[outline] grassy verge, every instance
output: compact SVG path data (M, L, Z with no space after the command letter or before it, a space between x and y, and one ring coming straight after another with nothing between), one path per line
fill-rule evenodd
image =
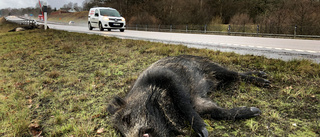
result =
M81 12L69 13L65 13L54 15L49 15L48 20L49 21L61 23L65 23L66 24L70 22L70 21L74 21L75 23L75 25L85 25L86 27L88 20L88 11L83 11Z
M131 84L146 67L163 57L185 54L205 56L222 65L236 71L263 70L269 74L269 78L273 83L271 88L259 88L249 84L238 83L227 91L218 91L209 96L220 105L229 108L236 106L256 106L263 111L261 116L253 119L237 121L229 121L205 120L209 127L210 136L320 136L320 65L306 60L296 60L288 62L249 55L244 56L233 53L227 53L209 50L188 48L181 45L173 45L141 41L121 39L53 30L36 30L8 33L14 26L1 21L0 26L0 130L0 136L32 136L40 134L44 136L117 136L116 132L112 129L106 109L108 103L114 95L125 96Z

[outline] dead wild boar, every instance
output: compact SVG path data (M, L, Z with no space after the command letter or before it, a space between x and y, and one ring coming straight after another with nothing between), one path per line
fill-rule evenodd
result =
M201 116L209 116L213 119L231 120L251 118L260 115L261 111L255 107L238 107L230 109L222 108L218 106L207 97L207 94L225 86L226 84L240 80L243 80L261 86L268 86L270 82L262 78L252 76L265 76L265 72L254 72L240 73L228 70L214 63L207 58L187 55L181 56L164 58L154 63L139 76L132 88L124 99L119 97L115 97L108 107L109 113L113 115L114 127L120 132L122 136L131 137L159 137L174 136L183 134L182 129L189 125L201 137L207 137L208 133L206 126Z
M45 27L46 26L42 24L38 25L40 24L36 25L25 25L18 27L17 27L13 29L8 31L9 32L15 32L28 30L37 29L44 29ZM49 29L49 26L47 26L47 29Z

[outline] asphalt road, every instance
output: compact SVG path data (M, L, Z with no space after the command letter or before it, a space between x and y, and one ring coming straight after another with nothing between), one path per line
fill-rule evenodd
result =
M129 39L134 39L151 41L167 43L174 44L181 44L185 45L189 47L202 48L224 51L233 52L241 54L250 54L260 56L265 56L269 58L273 58L285 60L300 59L308 59L312 60L317 63L320 63L320 40L311 40L291 39L269 38L253 37L231 36L201 34L174 33L162 32L139 31L127 30L124 32L119 32L119 30L114 30L110 32L106 30L101 32L97 29L90 31L88 30L87 26L58 25L53 24L49 24L49 27L53 29L63 30L75 32L94 34L102 35L107 36L112 36L120 38Z
M284 60L301 59L308 59L313 61L320 64L320 40L312 40L290 39L270 38L254 37L232 36L202 34L175 33L162 32L140 31L126 30L125 32L121 32L118 30L114 30L110 32L106 30L104 31L99 31L96 27L93 31L88 30L87 26L60 25L55 24L49 24L50 29L64 30L67 31L101 35L106 36L111 36L126 39L134 39L151 41L167 43L174 44L182 44L191 47L200 48L204 48L223 51L239 53L240 54L249 54ZM12 20L19 19L15 17L11 17Z

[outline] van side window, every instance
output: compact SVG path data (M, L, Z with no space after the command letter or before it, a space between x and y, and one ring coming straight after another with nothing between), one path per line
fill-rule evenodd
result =
M95 16L99 16L99 12L97 8L95 11Z

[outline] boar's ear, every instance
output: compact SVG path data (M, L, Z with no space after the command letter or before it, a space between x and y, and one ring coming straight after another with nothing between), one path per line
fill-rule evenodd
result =
M107 109L109 112L109 113L113 115L114 114L120 109L124 107L126 104L125 100L124 100L121 98L117 96L116 96L109 105Z

